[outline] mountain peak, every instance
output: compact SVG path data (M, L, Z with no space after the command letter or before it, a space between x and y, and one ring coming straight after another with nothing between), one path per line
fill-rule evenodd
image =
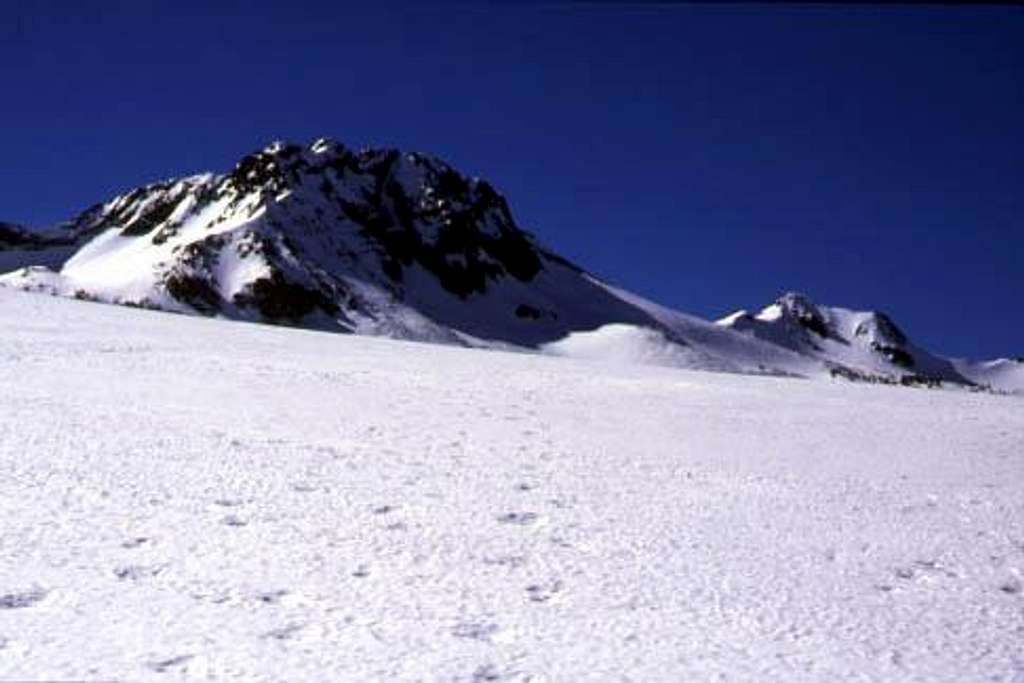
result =
M812 310L818 307L806 294L794 291L787 291L776 299L775 303L788 309L795 310Z
M770 323L778 322L782 324L802 328L820 337L825 338L834 335L829 327L827 314L805 295L795 292L787 292L781 296L772 304L765 308L756 316L758 320Z
M384 148L354 151L335 141L321 137L306 146L279 140L241 158L228 173L195 176L146 185L85 210L67 226L82 248L58 264L59 274L35 268L4 276L6 284L107 301L180 311L450 342L480 337L531 346L558 339L574 329L593 328L608 322L650 322L642 312L616 299L567 261L547 251L517 225L504 198L485 180L467 177L433 155ZM36 259L27 257L23 265L36 265Z

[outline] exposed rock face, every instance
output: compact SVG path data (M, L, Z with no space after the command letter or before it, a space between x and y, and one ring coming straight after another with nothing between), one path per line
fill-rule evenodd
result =
M63 227L60 244L83 246L50 272L31 269L5 277L8 284L113 302L282 323L431 340L492 339L531 346L562 337L569 332L619 321L658 326L642 311L610 295L575 266L546 250L516 224L506 201L487 181L466 177L435 157L390 149L355 152L323 138L307 147L279 142L241 159L228 174L203 175L146 185L86 210ZM0 245L47 248L56 244L4 225Z
M791 322L823 338L827 338L835 335L830 329L825 315L805 296L794 293L787 293L775 303L781 310L781 314L784 320Z

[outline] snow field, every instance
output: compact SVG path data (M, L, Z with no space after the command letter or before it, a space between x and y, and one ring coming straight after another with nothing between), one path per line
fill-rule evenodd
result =
M0 679L477 680L1018 680L1024 668L1024 403L1017 397L720 374L418 344L194 318L0 290Z

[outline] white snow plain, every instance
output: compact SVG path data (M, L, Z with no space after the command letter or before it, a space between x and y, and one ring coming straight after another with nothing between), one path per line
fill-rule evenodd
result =
M489 680L1018 681L1024 666L1024 400L1014 396L721 374L364 338L182 316L0 290L0 679Z

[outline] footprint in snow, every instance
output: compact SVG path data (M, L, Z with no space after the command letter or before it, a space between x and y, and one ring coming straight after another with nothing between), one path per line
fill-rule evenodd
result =
M257 597L260 602L264 604L277 604L281 602L281 600L289 594L287 590L280 589L280 590L271 591L260 593Z
M470 621L466 622L458 622L451 630L452 637L484 641L490 641L492 635L496 633L499 629L498 625L490 622L476 621Z
M524 525L529 525L533 524L539 520L539 516L535 513L531 512L511 512L502 515L497 518L498 522L507 524Z
M148 663L149 668L158 673L164 673L171 669L184 665L194 657L191 655L182 655L163 660L159 660Z
M524 675L523 672L512 669L503 670L493 664L485 664L478 667L474 672L470 680L474 683L482 683L505 680L532 680L533 676Z
M264 638L279 640L289 640L295 637L305 626L301 624L290 624L288 625L274 629L263 634Z
M496 556L488 556L483 558L484 564L496 566L502 566L511 569L515 569L526 564L527 558L522 555L498 555Z
M894 572L897 578L908 580L914 578L914 569L907 567L899 567Z
M564 538L560 536L555 535L550 537L550 541L552 545L562 548L567 549L571 549L574 547L572 543Z
M236 527L242 527L247 525L248 521L235 515L227 515L220 520L222 524L229 526Z
M31 607L43 600L47 594L46 590L39 588L34 588L26 591L19 591L8 593L0 593L0 609L19 609Z
M125 581L137 581L156 576L164 571L166 567L163 565L146 566L142 565L123 565L115 568L113 571L114 576L120 580Z
M501 672L492 664L488 664L478 667L474 672L472 678L473 683L477 683L501 680L502 676Z
M562 591L562 582L557 580L546 585L538 584L532 584L526 588L529 600L536 603L544 603L549 601L558 593Z
M142 545L150 542L150 539L146 537L135 537L121 543L121 547L127 549L131 549L139 547Z
M939 575L949 578L958 578L957 573L946 568L938 562L934 560L916 560L909 566L897 567L894 571L896 577L903 580L909 580L919 576L925 576L934 577Z

